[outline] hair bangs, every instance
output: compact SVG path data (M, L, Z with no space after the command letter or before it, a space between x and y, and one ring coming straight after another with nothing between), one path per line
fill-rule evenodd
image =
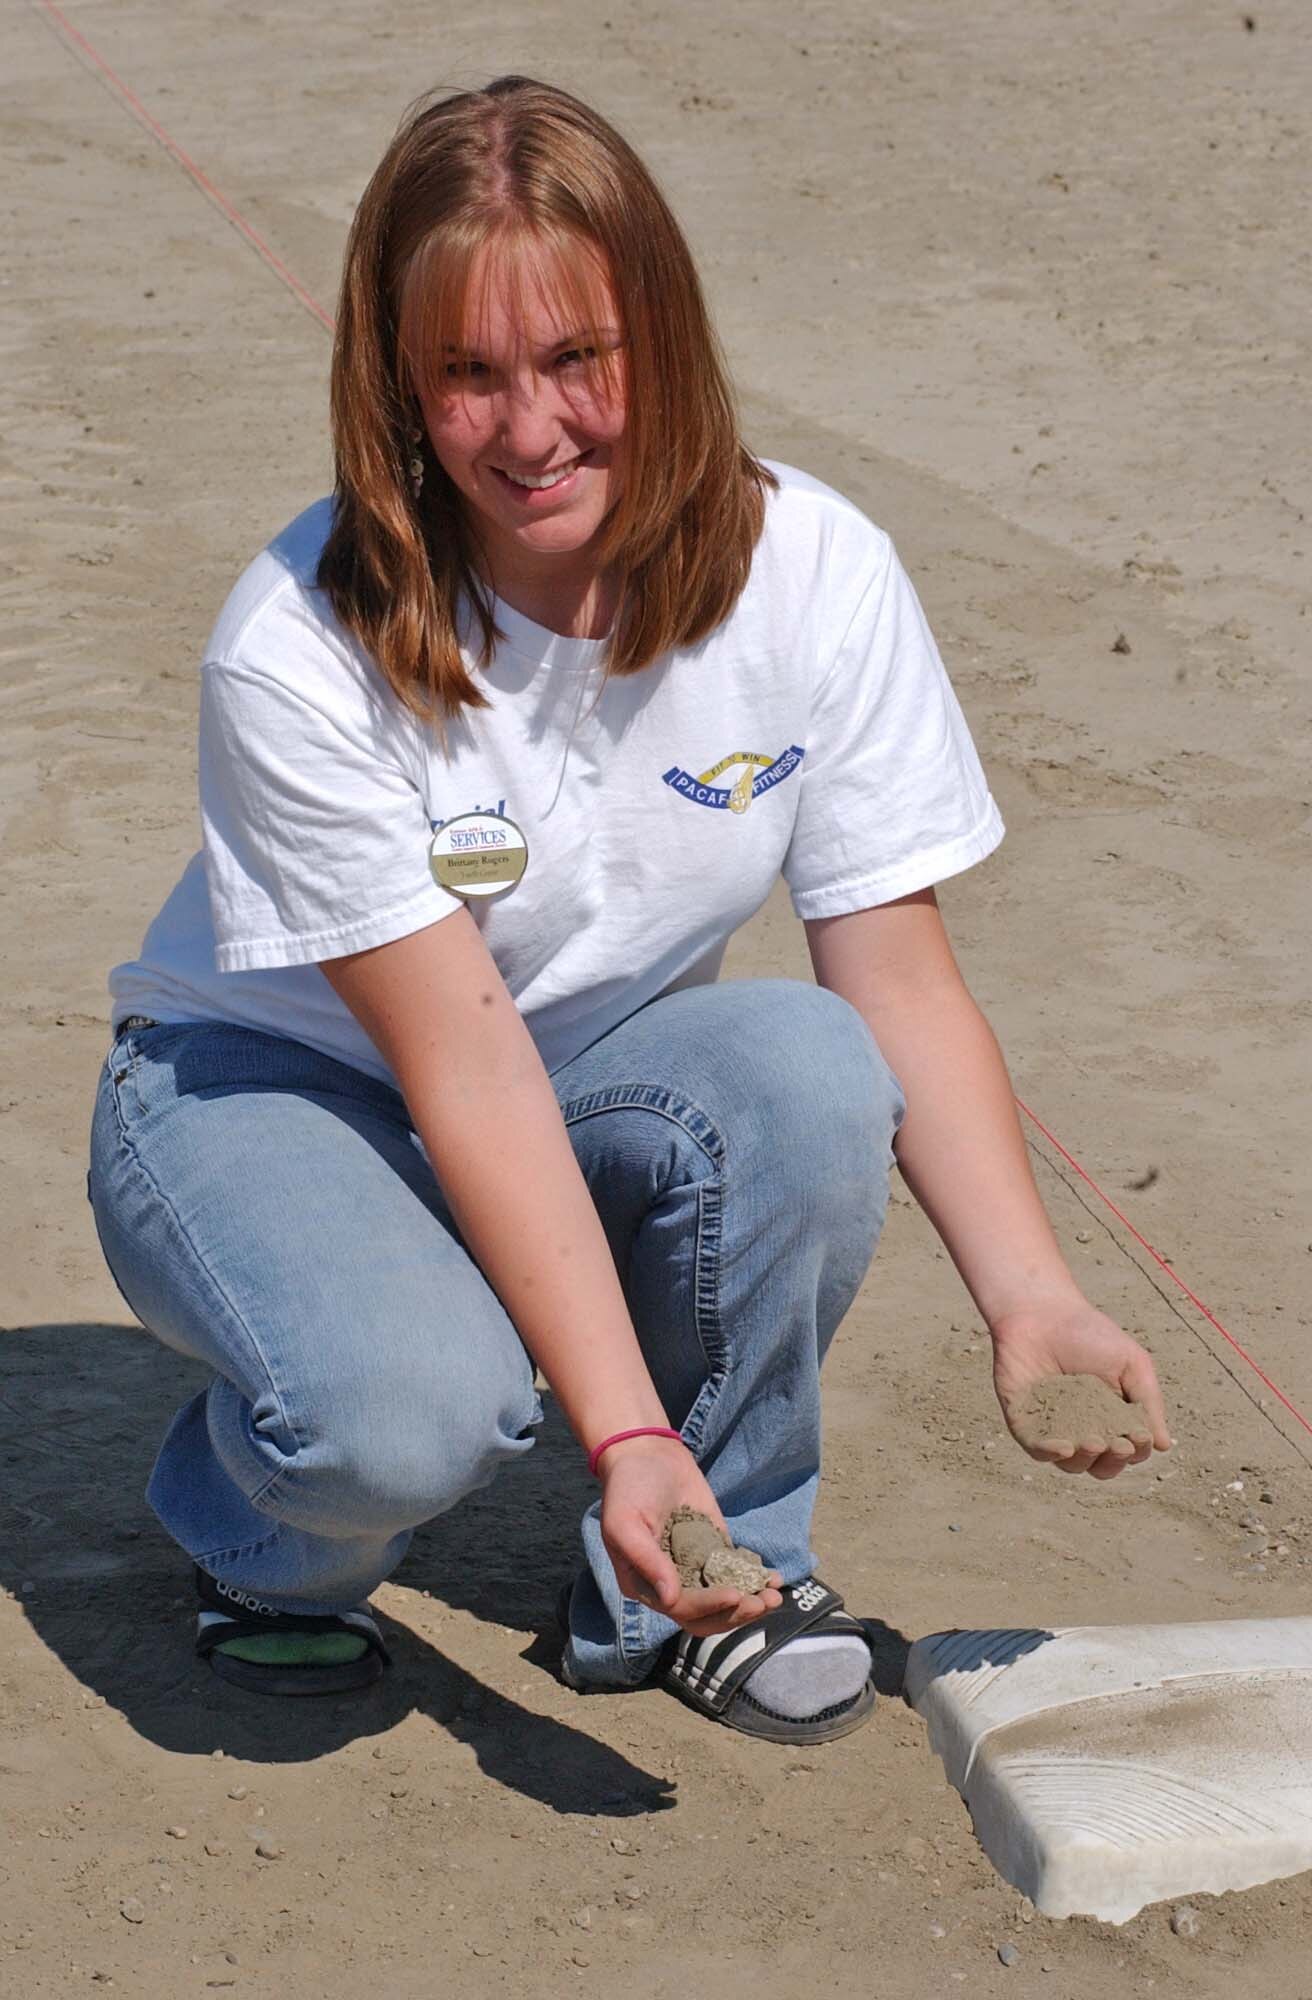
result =
M466 365L487 354L494 299L508 310L512 325L525 329L534 318L555 328L555 345L581 348L605 393L618 394L623 385L620 357L626 333L601 249L576 232L553 222L508 213L493 220L485 215L451 218L427 237L410 261L401 286L397 361L399 378L420 401L451 393Z

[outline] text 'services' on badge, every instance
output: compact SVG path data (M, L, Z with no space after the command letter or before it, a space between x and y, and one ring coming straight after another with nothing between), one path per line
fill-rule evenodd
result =
M514 822L497 813L471 812L446 821L434 834L430 850L430 869L438 885L449 893L470 901L488 900L511 892L522 879L527 865L528 847L524 834Z

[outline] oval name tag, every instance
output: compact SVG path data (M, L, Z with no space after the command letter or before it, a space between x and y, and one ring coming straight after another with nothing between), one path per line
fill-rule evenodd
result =
M513 821L496 813L470 812L444 823L434 834L430 850L430 869L438 885L449 893L468 900L486 900L503 895L516 888L527 867L528 847L524 834Z

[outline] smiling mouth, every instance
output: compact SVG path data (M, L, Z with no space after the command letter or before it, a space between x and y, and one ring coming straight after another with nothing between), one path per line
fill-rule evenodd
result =
M512 472L496 465L492 469L498 477L515 490L524 493L549 492L565 483L582 467L589 463L592 455L590 449L564 464L541 474L524 474Z

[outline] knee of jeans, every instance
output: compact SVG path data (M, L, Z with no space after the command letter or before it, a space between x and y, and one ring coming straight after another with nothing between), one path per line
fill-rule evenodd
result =
M762 1090L780 1160L791 1159L807 1181L836 1179L845 1184L857 1168L885 1169L891 1161L893 1140L906 1109L902 1089L863 1017L849 1002L825 988L800 982L773 981L773 1019L765 1049L769 1056L769 1078Z
M471 1492L488 1484L505 1461L531 1448L529 1432L541 1415L526 1355L521 1368L446 1366L429 1381L371 1381L335 1396L316 1422L314 1436L299 1447L279 1488L277 1512L313 1532L347 1534L392 1533L442 1514Z

